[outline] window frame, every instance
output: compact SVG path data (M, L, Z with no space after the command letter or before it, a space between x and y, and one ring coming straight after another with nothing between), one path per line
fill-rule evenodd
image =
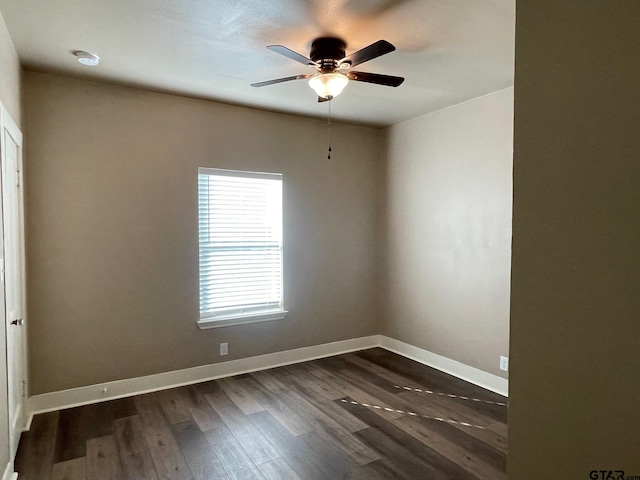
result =
M285 308L284 269L284 238L280 242L280 278L281 282L280 291L280 307L250 312L238 312L214 316L208 315L203 317L201 307L202 299L200 289L202 282L200 271L202 260L200 238L199 234L198 239L198 245L199 315L197 324L200 329L216 328L262 322L278 320L282 320L287 316L288 312ZM197 208L199 233L201 228L200 219L200 175L211 175L226 176L241 179L251 178L268 179L275 179L280 180L283 196L280 212L281 220L284 220L284 176L280 173L272 173L225 169L209 167L198 167L198 203Z

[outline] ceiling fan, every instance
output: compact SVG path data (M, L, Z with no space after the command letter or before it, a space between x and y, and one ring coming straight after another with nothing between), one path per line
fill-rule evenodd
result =
M294 80L309 79L309 84L318 96L318 102L328 101L339 95L350 80L395 87L403 83L404 78L402 77L355 71L350 70L352 67L394 51L395 47L385 40L380 40L346 57L345 52L346 44L344 40L336 37L321 37L313 40L310 51L310 59L282 45L270 45L266 47L270 50L276 52L302 64L316 69L315 73L292 76L250 84L254 87L261 87Z

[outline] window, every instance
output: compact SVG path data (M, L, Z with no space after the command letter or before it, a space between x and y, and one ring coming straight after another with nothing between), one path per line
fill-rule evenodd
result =
M199 244L200 276L200 328L206 328L285 318L286 313L283 309L282 226L282 174L262 173L206 168L199 168L198 175Z

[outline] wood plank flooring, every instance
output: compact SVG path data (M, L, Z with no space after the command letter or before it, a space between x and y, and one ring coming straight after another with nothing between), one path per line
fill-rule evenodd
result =
M15 466L21 480L336 480L427 479L436 480L506 480L507 418L506 398L382 349L372 349L359 352L122 399L35 416L30 430L22 435Z

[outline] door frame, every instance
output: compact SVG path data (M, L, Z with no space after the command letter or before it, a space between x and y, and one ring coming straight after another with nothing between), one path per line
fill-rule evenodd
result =
M17 153L16 164L18 185L17 190L18 211L17 226L19 234L17 244L18 252L19 296L21 315L23 320L20 350L21 358L16 360L22 363L23 393L14 418L9 408L8 414L9 440L9 458L12 464L17 451L20 435L26 426L27 414L27 379L28 375L27 362L27 342L26 287L25 232L23 172L23 135L19 128L2 103L0 101L0 167L2 171L1 189L2 196L3 222L5 217L7 184L8 178L7 172L6 151L4 143L5 131L10 135L19 148ZM7 329L6 288L6 256L3 251L4 266L2 273L4 278L5 290L4 328ZM10 358L7 358L7 393L9 402L10 391L8 370ZM6 247L6 233L3 225L4 244ZM7 337L4 341L8 341L9 332L6 332Z

